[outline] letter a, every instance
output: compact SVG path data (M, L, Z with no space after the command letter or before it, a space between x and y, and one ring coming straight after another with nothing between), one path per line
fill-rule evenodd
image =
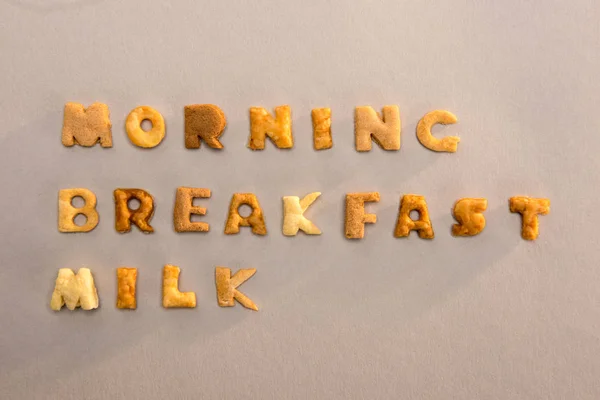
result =
M424 197L419 195L404 195L401 199L399 213L394 234L395 237L409 237L410 231L414 230L418 232L418 236L423 239L433 239L434 235L426 203ZM410 211L417 211L420 219L414 220L410 217Z

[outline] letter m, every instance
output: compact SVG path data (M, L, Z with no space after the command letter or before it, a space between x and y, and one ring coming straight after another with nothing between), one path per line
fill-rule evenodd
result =
M70 268L61 268L59 270L55 285L55 288L51 298L50 306L52 310L59 311L65 304L69 310L73 310L77 307L81 307L84 310L89 310L97 308L99 303L96 289L90 269L86 268L81 268L76 275Z

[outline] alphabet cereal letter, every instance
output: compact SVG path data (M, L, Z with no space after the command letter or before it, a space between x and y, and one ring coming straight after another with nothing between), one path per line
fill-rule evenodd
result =
M283 196L283 202L284 214L282 231L285 236L295 236L299 229L310 235L317 235L321 234L320 229L303 215L306 210L321 194L320 192L315 192L307 195L301 200L296 196Z
M117 288L118 292L117 297L117 308L122 309L136 309L136 290L137 268L128 268L122 267L117 269Z
M393 105L383 106L383 118L370 106L355 107L355 143L357 152L371 151L371 139L373 139L379 146L385 150L399 150L401 145L400 137L401 133L401 124L399 110L397 106Z
M366 193L348 193L346 197L345 234L346 238L353 239L360 239L364 237L364 224L369 223L376 223L377 218L375 214L366 214L364 208L365 202L378 202L380 199L380 194L377 192L370 192Z
M163 271L163 308L196 308L196 296L194 292L180 292L178 286L180 271L179 267L171 265L165 265Z
M240 230L240 226L247 227L252 227L252 233L259 235L266 235L267 232L262 210L255 195L251 193L235 193L233 196L230 204L228 217L225 228L225 234L237 234ZM247 217L243 217L240 215L238 210L240 206L245 204L252 208L252 213Z
M248 147L253 150L260 150L264 149L266 136L268 136L275 145L279 148L285 149L293 147L293 138L291 128L291 110L289 106L286 105L275 108L275 119L270 115L266 109L259 107L250 107L250 135Z
M487 209L487 200L483 198L464 198L458 200L455 204L453 211L454 217L458 223L452 226L452 234L455 236L474 236L480 233L484 228L486 224L486 220L482 213Z
M154 213L154 201L152 196L147 192L141 189L114 189L115 211L115 228L118 233L123 233L131 231L131 221L143 232L148 233L154 232L154 229L148 224ZM140 203L139 208L135 209L130 208L128 202L131 199L137 199Z
M193 198L209 198L211 195L210 189L199 188L179 187L177 189L173 220L174 224L174 228L176 232L209 232L209 224L205 222L191 222L190 218L191 214L198 215L206 215L206 208L193 206Z
M423 196L415 195L404 195L401 199L399 213L394 235L396 237L408 237L411 230L416 230L420 238L425 239L434 239L434 233L431 224L425 199ZM409 213L414 210L419 213L419 220L412 220Z
M147 148L152 148L157 146L163 139L165 135L165 125L163 117L158 111L149 106L141 106L132 110L127 117L125 126L127 134L131 142L138 147ZM142 129L141 125L144 120L149 120L152 124L151 130L147 132Z
M99 216L96 210L96 196L90 190L82 188L74 188L72 189L63 189L59 191L58 218L58 228L60 232L86 232L90 231L96 227L99 220ZM75 217L80 214L84 215L87 219L85 224L81 226L76 225L74 221ZM76 197L82 197L85 203L81 208L74 207L71 202Z
M538 214L543 215L547 215L550 210L550 200L543 198L533 198L521 196L511 197L509 203L510 211L514 213L520 213L522 216L522 238L528 240L535 240L539 233L539 227Z
M311 113L313 128L313 141L315 150L320 150L332 148L331 121L331 108L319 108L317 109L313 109Z
M55 284L55 288L52 295L50 305L51 309L59 312L65 303L69 310L73 310L77 307L81 307L84 310L90 310L98 308L99 302L97 292L90 269L81 267L76 275L70 268L60 268Z
M95 145L99 140L101 147L112 148L111 122L109 114L108 105L101 103L94 103L86 109L82 104L70 102L65 104L62 134L62 145L70 147L76 144L86 147L90 147Z
M184 106L185 134L185 148L192 149L200 148L201 140L204 140L209 147L216 149L222 149L223 145L218 139L224 131L226 124L225 114L218 106L210 104L195 104Z
M436 124L453 124L457 122L457 117L453 114L444 110L434 110L434 111L427 113L419 122L417 126L417 137L421 144L432 151L441 152L456 152L459 140L461 139L455 136L448 136L441 139L441 140L434 137L431 133L432 126Z
M252 300L236 289L240 285L251 277L256 273L256 269L240 269L231 277L231 269L224 267L216 267L215 272L218 305L222 307L230 307L235 306L234 299L247 308L258 311L258 307Z

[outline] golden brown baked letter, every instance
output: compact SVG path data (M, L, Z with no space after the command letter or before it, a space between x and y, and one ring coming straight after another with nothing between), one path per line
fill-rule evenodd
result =
M479 234L484 229L486 222L483 212L487 207L487 200L484 198L463 198L456 201L453 211L454 217L458 223L452 226L452 234L455 236L473 236Z
M262 210L255 195L251 193L235 193L232 197L229 209L228 217L225 228L225 234L237 234L240 230L240 226L245 227L251 227L254 234L261 235L266 235L267 231ZM251 214L247 217L242 217L239 213L239 207L242 205L249 205L252 209Z
M311 113L313 128L313 142L315 150L322 150L331 148L333 144L331 130L331 108L318 108L312 110Z
M136 290L137 268L131 268L121 267L117 269L117 308L122 309L136 309L137 306L136 301Z
M268 136L277 148L285 149L293 147L293 139L291 127L291 108L287 105L283 105L275 108L275 118L273 118L265 108L255 107L250 107L250 134L248 147L253 150L262 150L265 146L265 139Z
M433 239L434 235L425 200L423 196L408 194L410 195L404 195L401 199L399 213L394 235L396 237L408 237L411 230L416 230L420 238L425 239ZM419 219L415 220L411 219L410 214L411 211L417 211L419 214Z
M535 240L539 234L539 226L538 215L547 215L550 210L550 200L545 198L534 198L523 196L510 197L509 204L510 211L514 213L520 213L522 216L522 238L528 240Z
M218 106L210 104L195 104L184 106L185 134L185 148L192 149L200 148L202 139L210 147L216 149L222 149L223 145L218 139L222 134L226 125L226 121L225 114Z
M115 211L115 228L117 232L122 233L131 231L131 221L144 233L150 233L154 232L153 227L148 224L154 213L154 201L152 196L144 190L140 189L114 189ZM136 199L141 203L137 209L131 209L129 206L129 200Z

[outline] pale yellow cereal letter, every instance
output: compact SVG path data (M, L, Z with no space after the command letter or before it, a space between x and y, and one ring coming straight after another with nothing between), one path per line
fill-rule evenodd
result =
M96 197L94 193L87 189L81 188L75 188L71 189L63 189L59 191L58 218L58 228L60 232L86 232L90 231L96 227L99 220L99 216L96 208ZM75 217L80 214L86 216L86 222L80 226L76 225L74 221ZM72 206L72 200L77 197L81 197L84 201L84 205L80 208Z
M84 310L90 310L98 308L99 302L97 292L90 269L81 267L76 275L70 268L61 268L58 272L54 290L51 299L50 306L52 310L59 311L65 304L69 310L73 310L77 307L81 307Z
M147 148L152 148L158 145L163 139L165 135L165 123L162 115L156 110L149 106L140 106L131 111L126 120L126 132L131 142L138 147ZM144 131L141 126L141 125L144 120L149 120L153 126L149 131Z
M165 265L163 271L163 307L168 308L192 308L196 307L196 296L194 292L180 292L178 288L180 270L177 266L169 265Z
M300 229L307 234L314 235L322 234L320 230L316 225L306 218L305 218L303 214L307 209L321 194L320 192L315 192L309 194L302 199L296 196L283 196L283 202L284 214L282 231L285 236L295 236Z

